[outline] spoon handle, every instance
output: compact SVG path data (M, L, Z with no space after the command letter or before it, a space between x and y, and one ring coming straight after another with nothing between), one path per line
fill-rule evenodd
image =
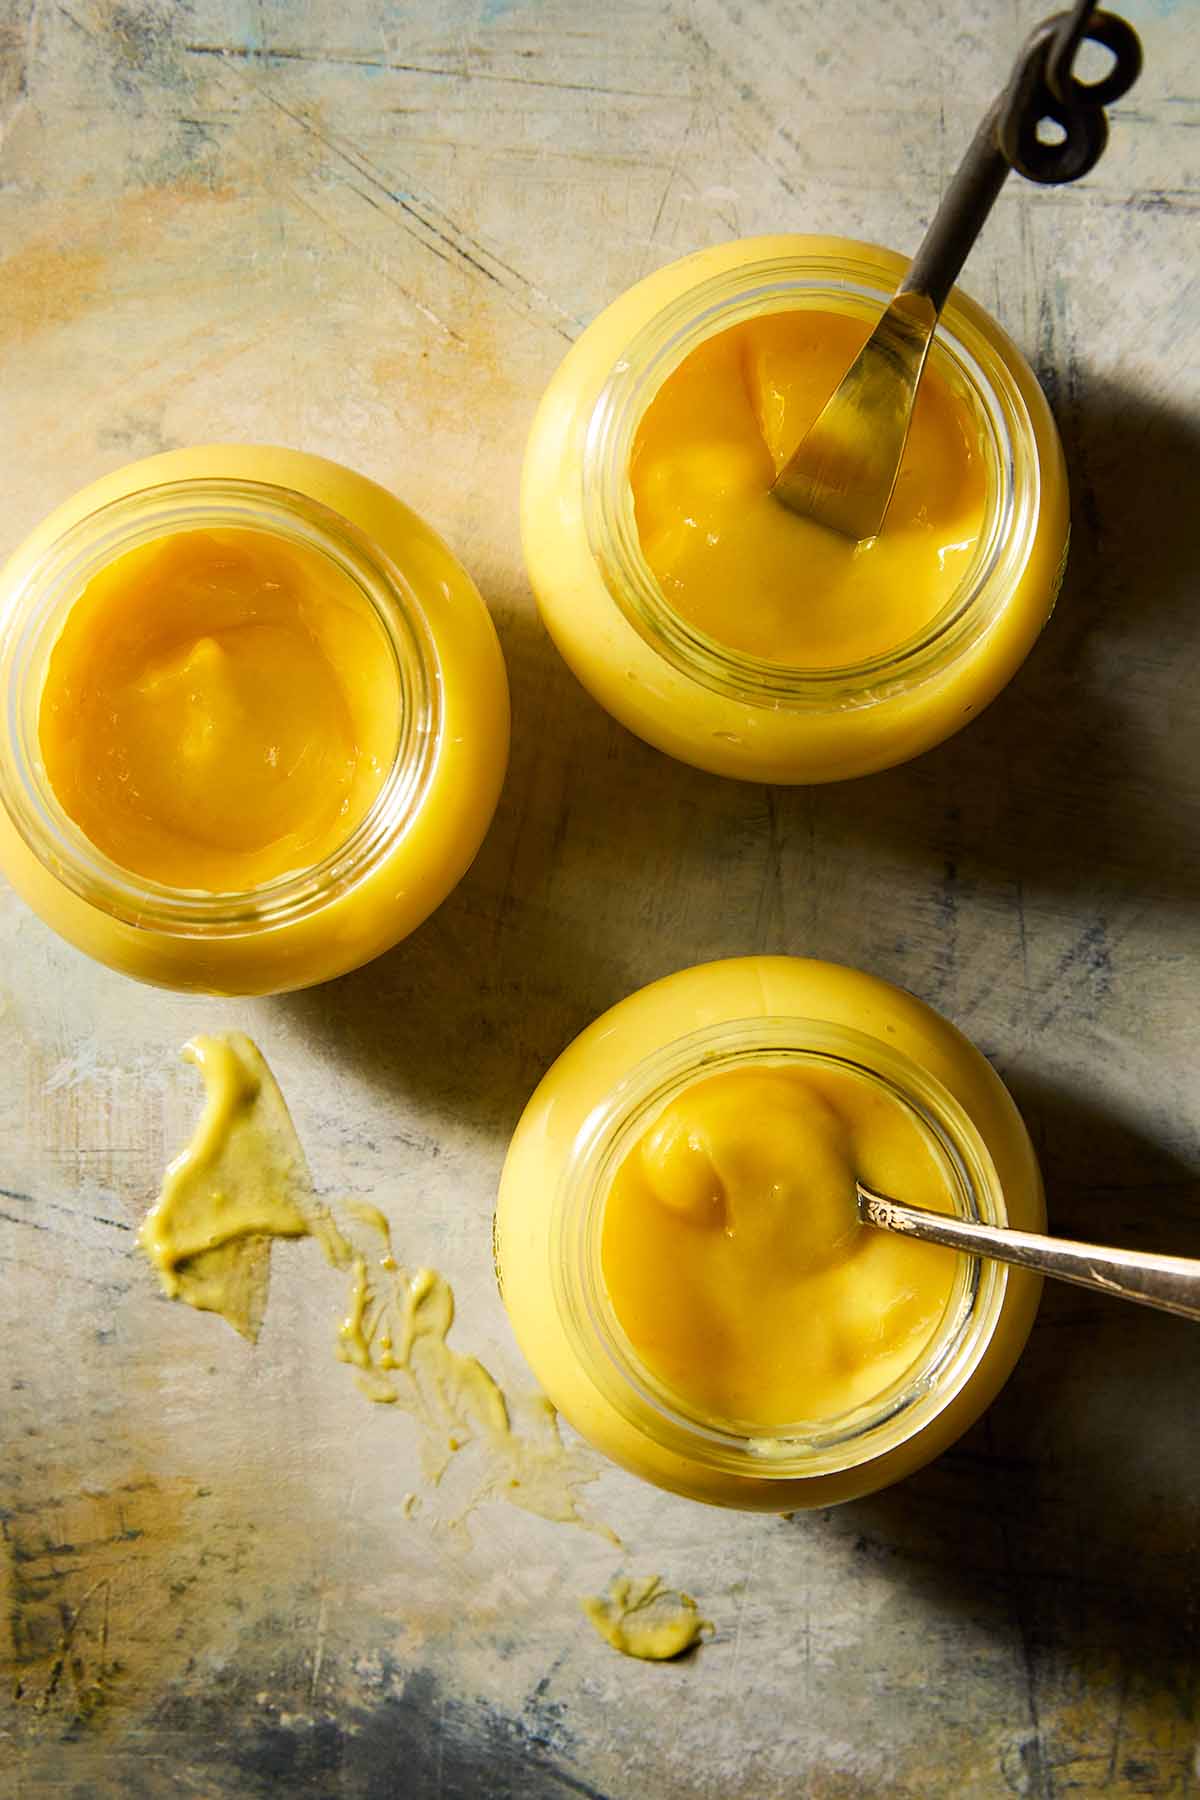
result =
M1009 172L1010 163L997 142L1001 105L999 100L987 111L950 183L897 291L927 295L932 301L936 314L940 312Z
M1005 89L985 115L951 182L898 291L928 295L939 313L1012 166L1030 180L1046 185L1075 181L1096 165L1108 139L1104 108L1127 91L1141 70L1141 49L1135 30L1115 14L1095 13L1095 0L1077 0L1071 11L1057 14L1037 27L1024 45ZM1086 37L1108 49L1114 64L1102 81L1087 84L1073 75L1072 61ZM1045 143L1037 134L1042 121L1050 121L1060 132L1059 142Z
M869 1225L995 1259L1200 1322L1200 1260L1099 1246L977 1223L898 1202L858 1185L859 1217Z

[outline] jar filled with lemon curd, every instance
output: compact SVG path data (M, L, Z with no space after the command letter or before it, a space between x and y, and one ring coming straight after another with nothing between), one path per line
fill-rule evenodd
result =
M399 500L363 476L318 457L285 449L219 445L164 453L118 470L63 503L17 550L0 576L0 664L6 701L0 746L0 867L31 907L69 942L118 971L172 989L259 995L308 986L358 967L405 937L443 900L473 860L495 810L507 761L510 707L503 658L488 612L471 579L439 537Z
M1037 1230L1044 1225L1043 1187L1028 1136L1008 1092L980 1053L951 1025L910 994L847 967L784 957L750 957L691 968L638 991L584 1030L547 1073L518 1124L503 1171L494 1229L499 1287L520 1346L549 1398L592 1445L645 1480L697 1500L745 1510L786 1511L844 1502L903 1478L941 1452L977 1419L1010 1373L1033 1323L1041 1282L1028 1272L884 1233L856 1222L854 1179L894 1197L997 1225Z
M523 475L521 537L541 616L566 661L591 695L629 729L665 752L714 773L774 783L817 783L861 775L908 760L964 726L1008 683L1052 611L1064 567L1069 521L1063 453L1049 409L1030 367L994 319L957 289L949 298L930 352L895 493L879 537L859 546L790 513L769 492L776 475L853 360L908 265L889 250L841 238L793 236L743 240L708 249L658 271L621 296L584 332L551 381L532 428Z

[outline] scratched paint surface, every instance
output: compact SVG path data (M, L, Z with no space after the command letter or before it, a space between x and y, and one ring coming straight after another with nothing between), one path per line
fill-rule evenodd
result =
M282 1248L260 1346L161 1299L131 1234L197 1104L176 1047L197 1029L249 1030L276 1068L322 1189L363 1195L392 1215L402 1256L444 1268L459 1293L462 1343L518 1387L522 1371L490 1279L489 1210L507 1135L537 1076L579 1026L631 988L690 960L757 949L826 954L901 981L950 1014L994 1059L1023 1104L1044 1160L1057 1229L1200 1254L1197 992L1200 963L1200 632L1195 555L1199 35L1187 5L1127 0L1147 43L1147 74L1115 116L1109 156L1078 189L1003 194L967 282L1031 354L1059 413L1075 484L1075 551L1059 611L1024 673L971 731L911 767L839 791L769 792L688 772L625 736L574 687L534 621L514 524L520 444L541 387L580 326L628 282L675 255L731 234L797 226L910 245L1037 7L618 0L448 0L404 9L374 0L0 0L0 554L66 492L137 454L208 438L272 439L338 456L392 486L443 530L476 574L500 624L515 690L514 766L495 827L469 879L424 930L370 971L304 997L225 1005L146 992L86 964L0 890L0 1379L0 1792L17 1796L600 1796L619 1800L1196 1794L1200 1333L1066 1289L1050 1295L1019 1373L982 1425L933 1469L881 1498L791 1522L713 1514L606 1474L595 1507L628 1542L630 1563L693 1590L718 1631L690 1663L650 1670L612 1655L576 1613L622 1564L603 1541L496 1508L464 1544L405 1512L418 1449L403 1420L359 1401L332 1356L329 1286L302 1246Z

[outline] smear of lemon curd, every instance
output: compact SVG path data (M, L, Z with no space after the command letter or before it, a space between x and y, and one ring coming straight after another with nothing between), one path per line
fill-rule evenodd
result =
M498 1499L550 1520L583 1526L617 1543L614 1534L585 1515L579 1493L601 1470L588 1449L563 1442L555 1408L540 1393L510 1397L480 1361L449 1343L455 1317L453 1290L433 1268L405 1268L393 1251L390 1222L377 1207L348 1200L339 1219L316 1198L304 1154L282 1095L263 1057L249 1038L235 1033L195 1038L183 1051L205 1079L205 1101L195 1135L166 1171L160 1195L139 1230L138 1243L156 1267L166 1295L222 1317L252 1343L259 1336L268 1297L271 1246L278 1239L316 1238L331 1266L350 1275L350 1292L335 1337L335 1355L353 1368L365 1397L410 1415L418 1426L423 1473L435 1489L459 1453L474 1447L470 1492L453 1525L486 1500Z
M626 1656L649 1661L669 1661L688 1651L714 1629L712 1623L700 1614L696 1601L687 1593L666 1588L660 1575L637 1578L619 1576L613 1579L604 1595L586 1597L581 1603L583 1612L600 1636L615 1649Z

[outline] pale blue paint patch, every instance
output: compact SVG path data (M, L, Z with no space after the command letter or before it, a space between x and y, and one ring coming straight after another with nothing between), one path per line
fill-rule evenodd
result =
M481 22L486 25L492 24L519 8L528 4L528 0L483 0L481 15Z

